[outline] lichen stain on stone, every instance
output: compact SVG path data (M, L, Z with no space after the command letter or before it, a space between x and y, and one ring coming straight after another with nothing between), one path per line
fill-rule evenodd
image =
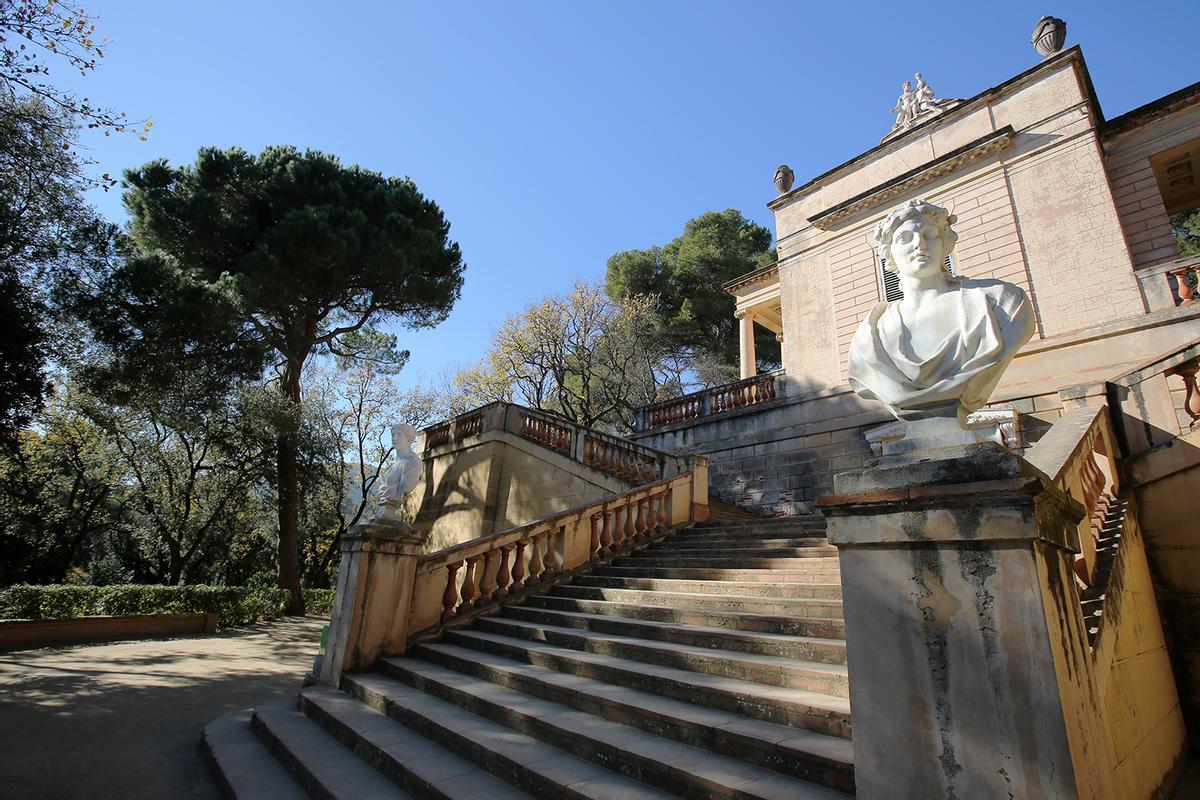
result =
M914 541L922 541L926 539L926 529L928 524L927 517L927 513L923 511L912 511L901 516L900 524L903 535L907 538Z
M911 553L913 570L911 578L920 589L915 604L922 611L926 655L931 677L934 696L934 707L941 750L938 759L943 772L948 800L957 800L958 796L954 788L954 781L964 768L958 763L952 739L954 713L949 699L950 669L947 638L946 634L953 618L961 608L961 602L947 591L942 579L942 565L938 551L931 548L915 548Z
M995 597L991 581L997 571L996 556L990 549L977 549L971 548L960 551L960 575L972 587L974 603L986 660L990 663L997 657L999 651L997 633L997 626L994 613Z

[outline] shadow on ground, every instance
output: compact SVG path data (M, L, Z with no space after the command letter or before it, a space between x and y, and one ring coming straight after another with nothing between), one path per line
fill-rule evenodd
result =
M277 620L211 635L0 652L0 797L4 800L64 800L78 798L218 798L217 791L205 769L197 747L203 725L228 712L297 692L316 652L324 616Z

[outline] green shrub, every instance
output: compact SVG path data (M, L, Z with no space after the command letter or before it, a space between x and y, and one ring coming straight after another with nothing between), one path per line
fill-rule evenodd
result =
M96 615L129 616L158 614L217 613L220 626L238 625L280 616L286 611L289 598L288 591L275 586L233 587L197 585L179 586L132 585L95 586L78 585L16 585L0 593L0 618L48 619ZM306 590L306 601L312 613L327 613L332 605L332 590Z
M304 589L303 593L306 611L309 614L331 614L335 591L332 589Z

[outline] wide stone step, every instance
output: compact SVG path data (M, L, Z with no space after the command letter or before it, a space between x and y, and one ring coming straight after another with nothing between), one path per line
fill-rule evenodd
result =
M529 623L508 619L482 619L470 631L451 631L446 633L445 642L474 647L480 646L478 633L491 634L482 648L499 655L523 660L523 655L511 655L512 645L501 639L530 641L653 664L657 664L770 685L798 688L840 696L848 696L847 670L845 665L726 650L555 626Z
M396 774L402 781L425 784L415 796L464 800L528 800L532 798L600 799L626 795L639 800L666 800L670 795L613 773L446 702L373 672L345 678L350 694L327 687L309 687L301 692L301 705L311 715L356 741L355 750L380 763L383 771ZM384 696L368 690L374 680L395 689Z
M711 555L702 555L696 552L678 553L658 551L637 551L630 555L614 559L612 565L617 566L669 567L687 567L729 569L770 569L783 571L804 566L811 562L815 566L838 567L838 556L814 549L813 554L805 557L767 558L750 557L719 552Z
M653 547L637 552L649 557L658 558L676 555L689 558L770 559L779 559L825 557L837 557L837 551L835 547L824 543L797 547L783 546L747 547L713 545L693 547L679 546L681 542L660 547Z
M750 549L806 547L829 547L828 543L824 536L786 537L745 537L741 538L680 536L661 540L648 547L646 551L708 549Z
M739 536L778 532L787 532L808 531L824 533L827 528L824 518L802 517L777 517L750 521L710 523L693 526L684 535L696 535L710 533L728 533Z
M663 547L653 547L630 553L628 558L650 558L654 559L671 558L706 559L785 559L838 558L838 549L832 545L825 545L806 547L675 547L668 545Z
M201 740L202 752L221 791L222 796L236 800L308 800L309 796L291 776L266 745L252 730L250 709L227 715L210 722L204 729Z
M590 653L569 650L548 645L526 644L520 662L567 674L580 676L775 723L831 736L850 738L850 708L847 698L798 689L778 687ZM414 651L414 656L491 681L488 651L451 644L420 644ZM515 659L489 654L510 661Z
M679 699L486 654L470 651L463 672L489 683L513 689L587 713L791 775L847 791L853 788L853 748L850 740L757 719ZM383 673L437 694L437 681L430 669L448 669L417 658L393 658L380 662ZM446 647L447 658L461 648Z
M531 607L628 617L689 625L700 625L734 629L826 638L845 639L844 622L839 618L803 618L788 616L748 613L738 613L635 604L544 595L526 597L524 603Z
M785 570L769 569L751 569L699 567L654 567L645 565L631 566L616 566L604 565L593 568L588 574L592 576L717 581L737 581L767 583L824 582L840 584L840 566L836 563L814 562L799 567Z
M392 729L403 729L422 736L443 751L476 766L477 781L470 796L476 799L531 797L570 800L608 800L619 797L635 800L667 800L672 794L617 773L383 675L370 673L346 677L346 685L354 697L323 687L320 693L307 689L301 693L302 704L310 705L335 725L340 718L334 694L341 694L350 702L391 719ZM427 767L436 770L439 754L426 750L412 753L402 748L389 748L387 729L369 729L363 732L374 739L363 743L363 748L387 749L392 758L403 759L410 770L414 761L434 762Z
M406 800L412 796L363 760L351 749L341 743L314 721L297 709L295 699L262 704L254 709L252 724L255 731L310 796L351 800L366 797L392 798Z
M542 624L671 642L686 645L837 664L846 664L845 640L736 630L708 626L688 625L577 612L552 610L527 606L508 606L502 610L501 616L485 619L499 621L519 621L536 626Z
M843 614L842 600L762 597L751 595L670 592L659 590L646 590L584 586L568 584L551 588L548 596L611 601L644 605L741 613L749 613L812 618L841 618Z
M513 730L647 784L690 798L740 798L744 800L769 800L789 798L845 798L827 788L655 734L447 668L414 659L398 659L392 663L404 662L388 674L403 678L406 690L417 689ZM402 685L382 675L368 675L349 679L353 691L375 705L404 702L404 692L396 690Z
M603 576L587 574L572 579L570 585L651 591L740 595L763 597L827 599L836 600L841 599L841 582L817 583L781 583L765 582L665 579Z

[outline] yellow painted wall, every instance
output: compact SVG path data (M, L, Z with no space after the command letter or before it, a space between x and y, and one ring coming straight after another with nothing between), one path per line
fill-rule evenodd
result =
M1131 502L1108 588L1100 635L1093 652L1113 764L1113 775L1117 798L1153 798L1159 788L1174 781L1186 758L1187 736L1146 555L1143 536L1137 521L1136 510Z

